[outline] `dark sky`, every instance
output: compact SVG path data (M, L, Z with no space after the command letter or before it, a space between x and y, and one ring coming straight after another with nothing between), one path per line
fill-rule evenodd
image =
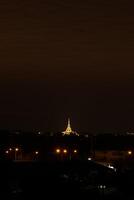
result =
M65 129L67 117L71 117L73 129L80 131L99 132L109 132L134 131L134 10L133 12L134 5L133 1L129 0L55 0L25 0L21 1L15 0L1 0L0 3L0 128L13 129L38 129L50 131L61 131Z

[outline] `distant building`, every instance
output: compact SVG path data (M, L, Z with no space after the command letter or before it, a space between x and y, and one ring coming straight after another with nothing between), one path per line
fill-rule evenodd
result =
M75 130L74 132L71 128L70 121L70 119L68 117L68 124L66 130L62 132L63 134L63 136L68 135L69 136L70 135L74 135L79 136L79 135Z

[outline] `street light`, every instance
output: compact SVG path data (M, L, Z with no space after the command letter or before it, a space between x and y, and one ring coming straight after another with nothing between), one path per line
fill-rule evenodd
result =
M17 148L15 148L16 153L18 151L20 150Z
M67 153L67 149L64 149L63 152L65 155Z
M132 151L128 151L128 155L132 155Z
M17 153L19 150L19 148L15 148L15 152L14 150L15 154L15 160L17 160Z
M75 148L74 153L77 153L77 150Z
M35 151L35 154L38 155L40 153L37 151Z
M60 149L56 149L56 153L58 154L62 151Z

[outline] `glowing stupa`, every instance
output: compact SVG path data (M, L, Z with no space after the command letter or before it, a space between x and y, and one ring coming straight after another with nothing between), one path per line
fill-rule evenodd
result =
M68 118L68 124L66 130L62 132L64 136L65 135L75 135L79 136L79 134L71 129L70 120L70 118Z

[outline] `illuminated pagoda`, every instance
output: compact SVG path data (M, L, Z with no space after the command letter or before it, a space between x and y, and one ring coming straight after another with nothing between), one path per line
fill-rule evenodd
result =
M70 135L74 135L79 136L79 134L71 129L70 120L70 118L68 118L68 124L66 130L62 132L63 134L63 136L68 135L69 136Z

